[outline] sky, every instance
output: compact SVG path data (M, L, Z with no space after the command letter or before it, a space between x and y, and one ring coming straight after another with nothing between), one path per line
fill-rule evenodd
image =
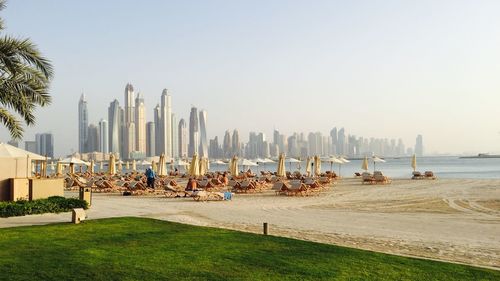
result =
M326 135L333 127L345 127L347 133L365 137L388 138L402 138L407 146L414 146L417 134L423 134L426 153L460 153L500 152L500 16L500 1L446 1L373 1L283 1L153 1L109 0L105 1L11 0L0 14L7 27L2 33L33 40L54 65L55 76L51 84L52 105L37 110L37 125L26 128L25 140L33 140L35 133L53 132L55 141L55 154L61 156L77 150L78 121L77 112L79 96L83 93L87 96L90 123L96 123L102 118L107 119L107 109L111 100L118 99L123 106L125 85L129 82L144 95L148 121L152 120L154 106L159 103L162 89L171 90L173 110L179 118L188 118L191 105L208 111L208 136L222 138L225 130L237 128L245 141L250 131L264 132L270 140L274 128L287 135L296 132L321 132ZM9 137L6 127L0 126L0 140L7 141Z

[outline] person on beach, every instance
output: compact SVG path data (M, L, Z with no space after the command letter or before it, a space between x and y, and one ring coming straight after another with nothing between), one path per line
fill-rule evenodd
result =
M151 166L147 168L145 174L147 178L147 187L149 187L154 188L155 180L155 176L156 176L154 171L153 171Z

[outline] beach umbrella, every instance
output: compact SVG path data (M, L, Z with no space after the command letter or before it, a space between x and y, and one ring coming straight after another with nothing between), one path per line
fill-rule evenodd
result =
M137 170L136 160L134 159L132 162L132 170L135 171Z
M121 160L118 161L118 166L117 170L119 171L116 171L120 174L122 173L123 169L123 161Z
M199 164L198 155L196 154L194 154L192 159L189 171L189 175L193 177L198 177L199 175Z
M381 163L386 162L386 161L376 156L374 156L372 157L374 164L374 170L375 172L376 163Z
M334 170L333 169L333 163L339 164L339 165L344 163L339 159L333 156L330 156L330 157L322 159L323 162L329 162L331 164L331 168L330 171Z
M368 158L365 156L364 160L363 160L361 168L366 171L368 171Z
M343 164L348 163L351 162L344 157L345 156L341 156L338 158ZM342 164L339 164L339 176L341 176L341 166Z
M99 171L102 172L104 168L104 164L102 163L105 161L101 161L100 164Z
M141 160L143 161L139 162L139 165L142 166L148 166L152 165L152 163L145 160Z
M58 162L56 166L56 175L62 175L63 165L62 163Z
M415 172L416 170L417 165L416 158L416 154L413 154L411 161L411 167L412 167Z
M311 159L312 161L311 157L307 157L306 164L306 171L305 171L308 177L309 175L310 177L311 171Z
M125 166L127 171L128 170L130 169L130 165L129 161L126 161Z
M319 156L315 156L314 161L315 170L314 171L315 176L319 176L321 173L321 160Z
M233 156L232 161L231 159L230 171L231 175L232 175L236 177L239 175L238 160L237 156Z
M89 169L89 171L92 175L94 172L94 161L93 158L90 162Z
M217 161L213 161L210 163L217 165L228 165L228 163L226 163L220 160L215 160Z
M151 163L151 168L153 172L157 172L157 166L154 160L152 160Z
M160 176L166 176L167 174L166 168L165 155L162 153L160 156L158 166L158 170L157 174Z
M277 176L281 177L285 177L286 176L285 163L285 155L282 153L281 153L278 160L277 172Z
M109 163L108 172L111 176L112 175L116 174L115 157L114 154L110 154L109 159Z
M289 163L289 168L291 172L292 170L292 166L291 168L292 163L301 163L301 161L295 158L293 158L289 157L291 158L286 158L285 162Z
M202 157L201 159L200 157L199 170L199 174L203 176L204 175L208 172L209 167L208 166L208 162L209 164L208 158L204 157Z

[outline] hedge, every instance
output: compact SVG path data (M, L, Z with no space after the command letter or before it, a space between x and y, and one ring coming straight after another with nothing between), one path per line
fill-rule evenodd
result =
M51 213L57 213L70 211L74 208L81 208L88 209L88 204L85 200L81 200L76 198L67 198L59 196L53 196L46 199L41 199L30 201L21 200L13 202L0 202L0 217L5 217L20 216L36 214Z

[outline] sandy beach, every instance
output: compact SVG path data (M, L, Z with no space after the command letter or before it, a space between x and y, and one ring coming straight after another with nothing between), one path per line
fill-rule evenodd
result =
M258 194L238 194L230 201L196 202L189 198L142 197L138 196L126 197L115 194L93 194L93 207L88 210L88 219L122 216L141 216L197 225L209 226L261 233L263 221L270 224L270 234L396 254L451 261L500 269L500 180L466 180L454 179L422 180L395 180L389 185L361 185L359 179L343 179L335 186L317 196L305 197L295 197L277 196L271 191ZM66 221L70 221L70 214L64 213L0 219L0 227L5 227Z

